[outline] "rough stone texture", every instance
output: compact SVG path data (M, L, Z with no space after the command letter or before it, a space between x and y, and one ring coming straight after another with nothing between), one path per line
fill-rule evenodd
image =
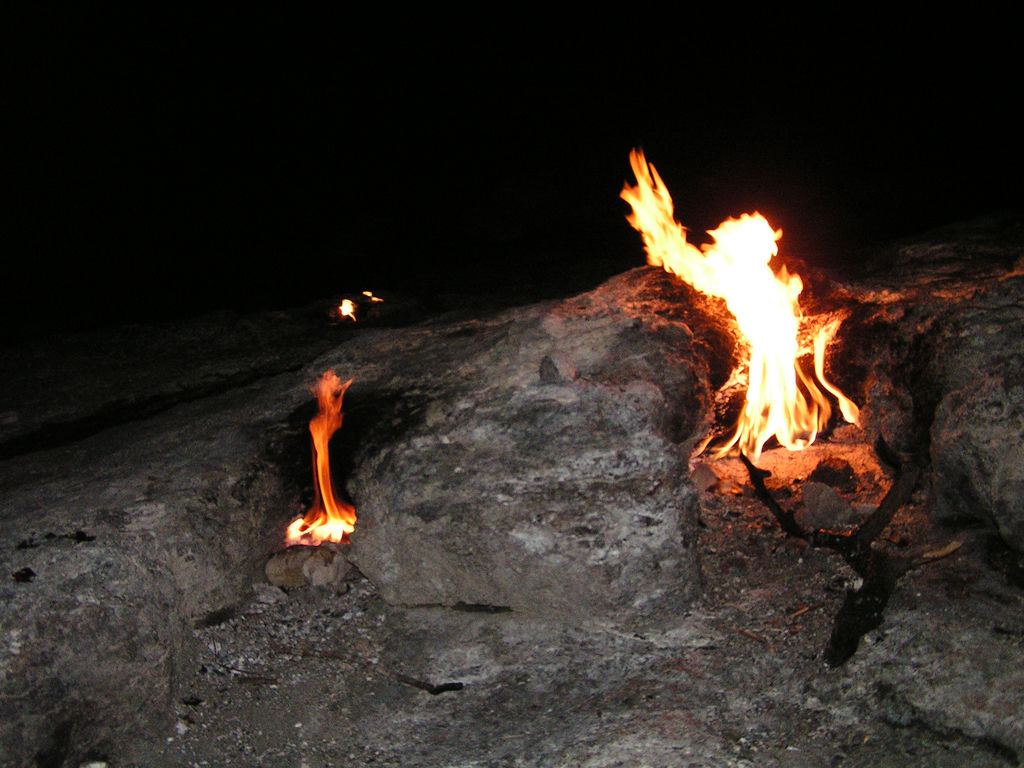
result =
M454 545L429 601L528 605L584 613L621 602L656 602L661 593L694 594L695 554L684 545L693 507L684 472L690 442L707 420L705 362L694 362L687 326L666 316L680 313L665 300L679 289L651 270L641 270L588 300L589 316L571 302L468 320L364 331L323 325L312 337L288 352L263 351L249 335L254 323L283 345L301 324L289 320L274 334L273 315L254 319L220 342L223 356L206 356L207 323L184 326L174 348L148 355L145 340L135 340L119 365L104 366L104 358L126 331L96 345L61 345L55 353L83 391L78 419L70 380L52 380L54 399L43 396L52 368L12 367L12 391L27 393L25 402L8 402L7 459L0 467L3 566L2 657L0 745L19 762L34 756L53 764L116 751L115 745L164 728L182 669L193 656L192 624L224 621L246 595L291 516L302 512L298 485L309 477L307 424L313 408L307 386L330 364L358 379L347 397L355 416L342 430L336 472L350 479L364 528L372 532L377 502L360 496L367 485L402 514L410 497L423 500L416 521L445 520L451 532L430 546ZM495 489L436 493L447 479L427 462L387 468L388 453L443 444L430 428L448 422L467 473L487 469L507 494L550 491L552 482L586 471L580 487L560 489L550 508L502 520L513 504L497 500ZM564 535L567 551L541 567L531 548L562 547L556 513L571 506L578 514ZM360 561L392 598L403 600L389 574L374 568L370 554ZM333 343L338 351L289 373L274 375ZM166 329L136 328L127 333L159 340ZM504 524L504 547L483 547ZM476 507L491 517L469 519L457 513Z
M912 580L918 592L904 590L890 609L886 625L851 662L848 673L857 682L852 693L861 697L862 706L872 706L873 715L899 729L929 729L935 742L944 738L968 739L990 747L991 754L987 761L979 760L978 765L1019 765L1024 737L1020 691L1024 685L1024 672L1019 664L1022 634L1020 592L991 584L962 560L958 565L945 564L943 573L936 567ZM928 594L929 588L941 583L946 600ZM1011 603L999 606L1007 598Z
M994 522L1005 542L1024 552L1024 446L1024 270L1019 269L982 287L949 310L938 325L936 347L943 351L935 357L936 378L941 384L942 395L931 431L931 457L935 471L936 515L941 519L975 517Z
M1024 551L1024 398L1024 378L1009 386L1005 377L997 375L984 377L977 386L960 389L945 396L938 408L932 432L932 455L936 501L935 513L938 519L952 521L979 517L993 521L1002 538L1017 550Z
M268 581L271 585L284 588L291 588L309 585L316 586L327 586L342 583L350 567L346 558L332 547L324 546L291 546L274 554L268 560L264 570Z
M807 480L802 485L802 510L798 517L799 524L808 530L826 529L831 530L847 530L866 516L866 515L840 496L833 487L820 482Z
M747 495L711 492L699 496L702 594L682 613L669 606L641 627L629 619L610 616L571 622L531 613L387 605L370 582L355 577L345 589L262 594L225 623L197 630L201 663L182 682L174 738L155 737L138 748L138 764L152 767L254 765L505 766L726 766L746 768L784 766L1016 766L1024 749L1024 702L1018 672L1024 625L1023 595L985 555L986 539L976 531L953 557L909 573L894 592L886 621L866 637L851 663L833 670L824 665L821 653L836 612L855 576L838 557L785 538L761 504ZM799 454L772 449L762 456L771 489L784 500L823 458L840 455L855 469L856 499L877 501L889 481L858 430L849 428ZM929 524L923 495L885 535L923 545ZM725 482L742 483L745 470L736 459L715 463Z
M391 392L400 410L408 400L402 431L368 440L349 483L360 517L350 557L391 603L415 605L482 604L578 617L636 611L671 594L679 601L694 591L694 495L685 483L689 453L708 422L711 398L706 364L694 352L693 334L683 322L634 307L637 295L651 290L651 273L637 270L575 300L529 308L444 329L387 361L372 385ZM353 386L352 403L359 398L358 384Z
M331 326L323 306L247 315L226 312L174 323L137 324L23 341L5 348L0 360L0 376L6 384L0 394L0 458L86 436L113 424L147 417L185 401L207 397L299 367L337 342L348 328Z
M91 753L116 753L118 744L169 727L168 708L174 700L178 677L194 656L191 624L218 618L247 591L270 545L266 520L272 508L285 503L280 479L262 470L261 415L280 407L291 388L297 406L302 391L291 382L265 380L261 391L246 389L179 407L148 421L129 424L53 450L23 455L0 464L0 517L4 523L0 538L4 578L0 585L0 748L5 764L25 765L33 755L43 765L60 765ZM26 568L36 575L20 582L8 575Z
M884 618L845 667L827 670L820 654L854 574L838 558L787 540L750 492L738 461L721 460L701 495L688 487L686 457L714 409L717 423L729 425L730 398L712 397L736 362L731 325L714 306L651 269L631 271L585 297L508 312L467 314L399 328L308 325L313 337L299 343L301 321L255 317L218 335L202 322L157 355L165 330L132 343L131 361L106 362L120 342L63 344L55 356L20 346L17 358L46 365L7 366L4 408L0 473L0 763L76 767L89 758L123 766L355 764L484 766L611 765L1017 765L1024 752L1024 700L1015 671L1024 631L1019 557L1001 545L1017 542L1020 417L1018 226L1004 220L931 236L882 254L888 268L837 284L807 274L810 311L848 313L828 365L838 384L865 406L865 431L840 427L803 454L769 449L762 458L772 491L788 506L801 503L805 480L827 461L846 462L842 476L813 475L853 504L877 504L891 481L868 447L876 435L932 458L927 482L879 540L882 546L939 548L950 532L938 523L975 514L996 529L964 528L956 554L909 573L896 585ZM310 494L307 423L314 409L308 386L327 366L357 379L346 396L346 422L332 446L338 484L355 500L360 518L350 554L370 577L353 570L343 583L283 590L263 584L265 562ZM393 549L392 564L433 569L438 582L402 598L382 556L386 531L409 550ZM550 506L512 524L500 517L504 493L537 505L544 486ZM455 542L450 532L472 519L503 547L472 530ZM566 550L563 584L553 583L551 558ZM593 616L561 601L561 586ZM642 609L622 600L659 596ZM416 608L387 601L451 604ZM513 571L530 563L532 583ZM533 554L527 541L551 547Z
M861 373L863 423L870 435L880 435L898 449L932 459L936 518L947 522L972 518L993 524L1007 543L1024 552L1024 507L1020 506L1024 444L1021 404L1024 373L1024 225L1017 217L994 217L941 230L881 252L874 257L875 271L848 286L849 295L857 301L836 356L850 360L850 371Z

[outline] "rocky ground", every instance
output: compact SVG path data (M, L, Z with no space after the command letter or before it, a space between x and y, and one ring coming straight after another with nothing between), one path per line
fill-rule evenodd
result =
M866 636L852 661L835 669L823 663L823 651L847 589L857 587L858 578L838 557L784 536L762 505L752 497L738 460L716 463L722 482L702 494L700 547L704 595L684 612L661 614L641 627L606 619L568 624L536 617L437 607L401 608L384 603L370 582L353 570L340 584L284 590L260 583L252 600L225 622L200 629L201 656L175 702L176 731L147 745L142 765L374 765L523 766L1015 765L1022 740L1019 659L1024 641L1024 601L992 553L1001 550L983 530L958 534L959 552L908 574L895 590L883 625ZM844 456L856 470L856 489L845 497L876 504L889 479L851 427L828 442L798 455L770 452L761 464L771 468L779 498L798 500L802 483L824 457ZM938 540L918 497L884 535L898 547Z
M1021 654L1024 638L1019 512L1013 503L1020 471L1021 226L1001 218L895 245L846 282L808 273L808 312L846 314L833 365L836 381L865 408L864 428L837 425L805 452L770 449L759 459L768 492L807 529L853 527L877 507L899 474L874 448L877 437L925 465L921 481L875 541L875 549L916 564L893 583L878 626L850 639L856 651L841 664L825 664L839 611L865 581L838 553L783 532L738 460L691 456L735 403L716 393L734 363L727 320L658 272L637 269L579 298L513 311L473 308L439 318L396 298L363 325L330 321L326 306L288 313L204 318L187 326L133 327L22 344L6 351L0 425L3 583L0 616L0 744L5 764L49 766L321 766L350 765L527 766L1018 765L1024 748ZM307 421L312 414L308 384L327 366L359 371L338 458L363 526L319 585L273 586L263 568L280 546L283 527L309 500ZM415 554L415 566L402 562L395 541ZM546 439L519 423L550 429Z

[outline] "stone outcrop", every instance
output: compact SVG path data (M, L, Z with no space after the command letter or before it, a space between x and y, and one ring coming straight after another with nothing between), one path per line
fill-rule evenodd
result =
M251 387L172 408L159 416L123 425L61 447L8 459L0 467L0 544L5 579L0 582L0 744L6 764L60 765L87 755L116 753L115 747L158 729L166 732L180 674L194 659L193 625L226 618L260 572L269 546L267 518L289 503L282 478L260 461L270 413L279 419L290 389L294 408L302 402L303 393L290 379L265 380L261 391Z
M1018 551L1024 551L1024 512L1021 507L1024 496L1024 387L1023 370L1018 365L1017 370L986 373L977 385L956 390L946 395L938 407L932 431L932 459L934 471L935 513L938 519L953 522L974 518L994 524L1003 540Z
M510 612L508 633L534 622L557 636L569 632L567 671L603 669L575 648L591 643L587 621L604 622L601 632L639 654L629 690L656 690L665 671L714 646L717 662L689 681L707 701L706 724L717 723L723 687L745 677L750 641L775 653L776 626L747 627L762 612L782 609L778 590L803 589L801 603L779 621L803 621L825 587L781 586L789 567L815 572L817 554L758 544L765 533L748 510L716 509L714 544L701 554L698 493L688 481L691 453L735 401L716 395L737 363L734 327L722 309L656 270L642 267L575 298L500 311L475 312L387 328L370 323L329 326L323 314L200 321L175 331L140 328L20 347L5 359L6 398L0 408L0 553L0 754L13 765L77 765L91 757L131 755L134 743L165 744L182 697L181 681L195 666L198 639L235 619L292 517L302 512L310 494L307 423L315 407L307 387L328 367L356 380L346 395L344 424L331 446L335 480L358 509L357 529L345 554L395 613L430 605ZM917 239L877 254L878 269L835 283L808 273L808 308L847 313L826 368L840 387L862 405L865 433L926 461L927 510L940 522L983 521L1019 554L1024 548L1022 390L1024 291L1020 222L999 220ZM925 722L951 736L966 706L955 685L930 689L914 669L938 680L952 661L927 611L915 611L910 591L894 595L894 622L868 641L845 674L865 701L883 698L892 724ZM989 605L980 605L969 629L988 656L961 670L962 689L985 693L1022 631L1010 584L996 591L1007 613L992 631ZM986 700L986 717L962 731L982 747L995 738L1002 756L1022 754L1018 696ZM832 728L845 727L849 702L832 707L833 683L795 646L816 647L787 634L808 682L781 697L791 703L812 688ZM940 587L918 582L930 606L954 592L973 606L966 588L986 567L977 541ZM645 739L663 725L660 699L625 694L615 683L605 699L628 722L639 700L651 711L629 729ZM686 611L699 611L715 645L687 646ZM509 668L491 681L517 712L521 670ZM331 562L327 573L302 577L330 589L348 577L347 564ZM849 511L825 490L811 508L830 520ZM366 661L353 657L346 679L358 693ZM693 694L672 704L686 723ZM587 733L605 733L606 719L593 714ZM654 613L649 636L662 638L646 650L642 627ZM719 490L718 506L750 502ZM899 695L881 692L872 664ZM951 610L941 620L963 628L964 616ZM745 699L732 718L741 725L750 714ZM732 741L723 733L713 741L716 755ZM478 733L477 721L462 720L463 732ZM751 702L759 693L759 678L749 681ZM480 671L467 661L465 679Z
M852 322L848 322L839 356L847 355L852 369L863 370L864 427L883 437L892 445L931 461L935 516L942 522L963 522L971 519L993 525L1007 545L1024 552L1024 511L1019 504L1024 483L1024 291L1024 225L1015 217L996 217L931 233L877 254L875 272L851 285L850 295L857 303Z
M680 606L697 592L696 559L689 537L694 522L693 495L686 484L686 457L709 417L708 355L698 354L675 301L678 286L653 270L638 270L585 297L467 320L434 322L397 329L322 328L292 351L267 352L242 328L221 359L198 351L207 325L183 327L174 349L148 355L144 338L133 341L138 377L126 360L104 367L108 344L61 347L63 367L78 374L50 382L49 367L12 370L12 391L26 392L26 401L8 403L8 458L0 467L3 566L0 740L4 754L54 764L110 752L144 733L166 731L182 668L194 659L193 626L228 620L255 581L291 517L303 511L301 492L309 478L307 423L314 407L307 387L328 366L357 379L346 399L348 415L337 442L336 477L359 504L360 523L351 558L396 602L488 604L576 617L668 601ZM74 417L74 387L82 388L82 420ZM273 334L273 316L253 322ZM306 368L283 372L306 354ZM44 397L46 383L61 397ZM335 350L310 363L325 346Z
M368 383L365 371L337 363L366 387L390 392L397 417L378 412L377 421L401 421L401 428L364 436L349 487L361 515L350 557L392 603L417 605L481 604L581 618L610 613L630 614L671 594L680 604L695 591L696 565L693 551L694 493L684 481L694 443L708 428L711 398L708 367L684 321L670 316L671 282L645 269L617 277L594 292L558 304L542 305L436 330L402 355L382 355L380 369ZM351 390L350 412L358 411L359 382ZM640 307L645 294L654 304ZM377 345L371 336L359 344Z

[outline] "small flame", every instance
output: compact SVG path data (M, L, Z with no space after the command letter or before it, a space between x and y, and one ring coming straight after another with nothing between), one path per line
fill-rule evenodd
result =
M355 310L356 308L354 302L350 299L345 298L337 308L337 313L340 318L347 318L356 321Z
M353 321L357 321L356 314L358 306L355 301L349 298L344 298L334 310L339 319L349 319ZM366 303L376 303L383 302L383 299L374 295L372 291L367 290L360 292L363 299L359 300L361 304Z
M775 274L768 264L777 253L782 230L774 230L760 213L744 214L738 219L728 219L708 233L715 242L697 248L686 241L686 228L675 221L672 200L660 176L640 151L634 150L629 158L638 186L625 185L620 196L633 207L627 221L641 233L650 265L663 267L705 294L724 299L751 347L748 392L734 436L716 451L721 457L735 447L755 462L772 435L788 449L801 449L812 443L831 415L829 402L813 380L796 363L801 350L796 339L800 316L798 298L803 286L799 276L789 274L784 266ZM858 408L824 378L824 348L839 327L824 328L815 339L815 372L821 385L838 398L844 418L855 424Z
M303 544L317 545L324 541L341 542L353 531L356 520L355 509L350 505L336 498L333 492L329 462L328 444L332 436L342 425L343 415L341 410L344 393L352 383L352 379L342 383L334 371L327 370L312 389L318 400L319 412L310 422L309 426L312 442L315 498L312 506L305 516L295 519L288 528L286 536L286 545Z

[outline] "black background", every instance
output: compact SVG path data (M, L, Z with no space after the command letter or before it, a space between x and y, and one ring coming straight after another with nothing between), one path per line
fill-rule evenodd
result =
M1020 204L1019 69L1008 17L899 18L836 6L828 19L735 16L730 12L645 17L638 8L557 25L542 12L491 8L487 17L409 16L395 8L371 20L341 14L268 11L47 10L8 19L3 111L10 133L4 144L4 326L6 337L57 327L176 317L212 309L285 307L338 293L361 290L566 292L585 288L644 261L640 240L623 219L628 208L619 198L632 147L641 145L666 180L680 221L699 233L738 213L759 210L785 232L781 252L821 265L843 265L862 245Z

